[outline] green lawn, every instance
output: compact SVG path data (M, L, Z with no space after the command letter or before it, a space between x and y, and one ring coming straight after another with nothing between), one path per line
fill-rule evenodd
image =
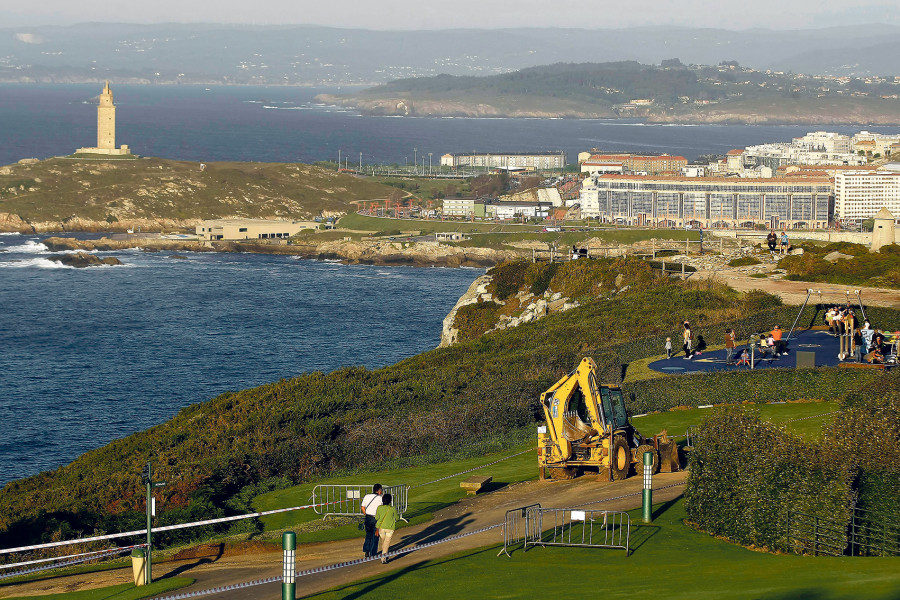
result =
M437 464L382 471L376 473L328 479L316 483L337 484L381 483L386 485L403 484L414 486L485 464L529 448L523 445L495 454ZM299 543L303 543L353 538L362 535L354 523L328 527L311 509L269 515L260 519L266 531L297 530ZM458 485L467 475L449 479L410 491L408 511L406 515L412 525L432 519L432 513L456 502L466 494ZM710 409L693 409L641 416L633 419L634 426L646 436L651 436L667 428L670 435L683 435L689 425L698 425ZM516 482L536 479L538 475L536 456L531 452L488 467L483 471L493 476L493 485L497 487ZM766 405L754 405L765 419L780 422L834 411L837 406L834 402ZM315 484L311 483L259 495L252 504L256 510L262 511L308 504ZM791 429L804 435L818 435L827 416L789 423Z
M160 579L149 585L137 587L130 583L89 590L56 594L10 598L13 600L55 600L63 598L67 600L135 600L155 596L188 586L194 583L194 579L182 577Z
M513 550L512 557L497 557L499 546L495 545L399 569L385 568L385 574L311 596L318 599L331 600L376 596L400 600L420 597L424 590L440 590L439 597L446 600L480 598L570 598L593 597L634 599L656 598L696 600L745 599L787 600L890 599L900 598L900 558L836 558L777 555L752 551L693 530L682 523L685 516L682 500L656 505L653 525L640 525L640 511L632 511L631 557L619 550L550 547ZM298 583L298 591L303 589L302 578ZM404 565L416 559L405 558Z
M681 240L699 240L699 232L676 229L647 229L600 227L595 226L589 231L542 232L544 225L528 224L502 224L478 222L380 218L351 213L341 218L338 226L343 229L378 232L398 230L405 231L420 231L423 235L438 232L457 231L468 234L474 234L473 239L459 245L468 246L480 246L501 245L509 241L528 240L538 240L558 243L564 247L593 237L612 243L628 244L653 238ZM567 229L572 228L583 229L581 225L566 225Z

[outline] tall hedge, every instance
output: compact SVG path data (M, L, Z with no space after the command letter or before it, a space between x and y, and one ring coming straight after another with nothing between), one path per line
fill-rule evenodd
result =
M882 522L900 522L900 383L900 373L882 375L843 399L838 412L819 441L809 442L775 425L761 421L757 413L744 407L730 406L717 409L700 425L690 460L691 471L685 494L685 503L689 519L705 530L742 544L781 550L795 550L787 540L787 512L796 511L836 521L839 528L846 528L855 508L865 509L865 513L857 513L857 522L880 530Z
M717 410L698 427L697 440L690 459L691 470L685 493L685 506L689 519L705 531L726 537L741 544L770 549L788 549L785 527L788 509L826 516L845 523L849 522L852 493L850 472L842 465L822 460L822 455L815 446L773 424L761 420L756 412L740 407L730 406Z

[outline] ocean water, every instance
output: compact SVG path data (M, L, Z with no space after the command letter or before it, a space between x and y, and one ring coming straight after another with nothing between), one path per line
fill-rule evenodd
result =
M52 262L40 237L0 234L0 484L65 464L84 452L131 433L165 421L183 407L215 396L315 370L329 371L345 365L362 365L375 369L437 346L443 318L481 270L362 266L252 254L184 253L185 260L170 258L171 253L147 253L136 250L98 253L118 257L125 265L74 269Z
M688 125L656 125L606 120L365 117L351 111L315 103L316 94L343 90L287 87L234 86L230 87L117 85L111 82L117 108L117 141L141 155L201 161L311 162L349 157L349 162L371 164L421 164L431 152L433 165L439 163L440 154L479 151L565 151L572 163L579 153L597 147L607 151L640 151L682 155L691 160L702 154L720 153L754 144L790 140L822 126ZM0 166L28 157L42 158L69 154L77 148L96 144L96 105L89 102L100 93L101 85L0 84ZM827 127L841 133L856 133L861 127ZM868 127L873 131L900 133L900 127Z

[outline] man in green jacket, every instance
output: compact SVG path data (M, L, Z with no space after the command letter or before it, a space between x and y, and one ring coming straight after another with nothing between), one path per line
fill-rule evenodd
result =
M392 494L385 494L382 498L382 504L376 509L376 524L380 541L381 548L380 552L382 556L381 561L384 565L388 562L385 556L389 551L391 540L399 520L399 515L395 507L392 506Z

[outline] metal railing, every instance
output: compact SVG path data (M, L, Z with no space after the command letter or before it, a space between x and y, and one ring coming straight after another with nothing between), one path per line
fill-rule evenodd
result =
M787 540L789 550L795 553L834 556L842 556L847 545L847 534L846 527L836 520L821 517L797 511L788 511L787 522Z
M360 517L362 513L362 499L373 490L373 484L345 485L321 484L314 487L311 500L315 512L324 518L333 517ZM407 511L410 486L406 485L383 486L384 494L392 494L392 504L396 509L402 521L407 522L403 515Z
M497 556L505 554L510 558L509 549L514 546L525 543L528 533L530 529L540 530L536 523L530 523L528 519L536 519L539 513L535 511L529 511L534 508L540 509L541 505L538 503L519 508L508 510L505 514L503 529L503 534L504 540L502 549Z
M790 551L803 554L838 556L900 556L900 524L871 511L854 508L849 522L809 514L797 511L789 511L787 515L787 544Z
M855 509L848 527L848 553L852 556L881 556L900 555L900 523L892 521L868 510L858 508Z
M555 546L621 549L626 550L626 555L630 554L630 536L631 522L628 514L620 511L594 510L580 510L568 508L540 508L536 507L527 509L525 518L526 534L524 545L525 551L530 546Z

